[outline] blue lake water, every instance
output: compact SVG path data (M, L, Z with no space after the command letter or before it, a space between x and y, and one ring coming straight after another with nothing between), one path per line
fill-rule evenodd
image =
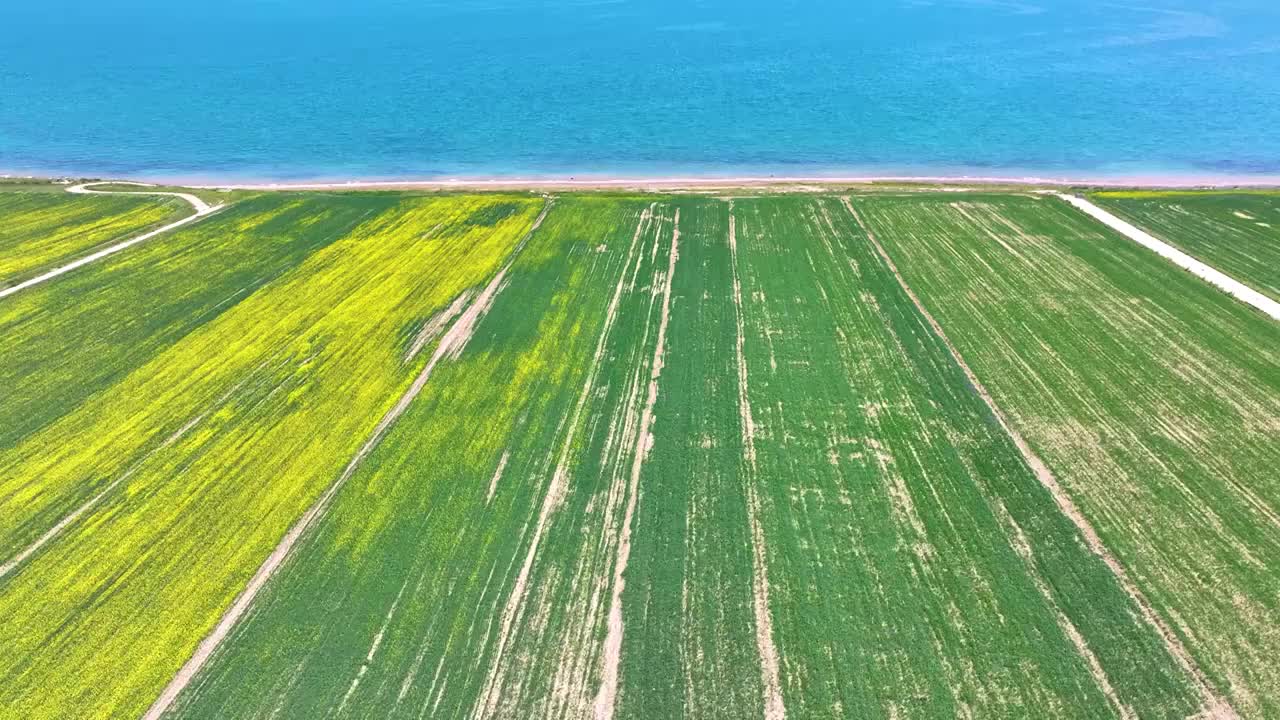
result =
M237 0L191 4L154 0L65 0L58 3L11 2L0 14L0 169L162 177L292 178L616 174L1038 173L1247 175L1280 173L1280 3L1276 0L1138 0L1114 3L1095 0L680 0Z

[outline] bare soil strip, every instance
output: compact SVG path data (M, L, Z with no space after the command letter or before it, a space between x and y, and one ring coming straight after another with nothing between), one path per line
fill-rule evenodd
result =
M971 385L987 406L1000 427L1012 440L1030 469L1050 494L1062 513L1073 522L1092 552L1103 560L1134 603L1143 618L1161 637L1167 652L1174 658L1194 682L1211 717L1223 720L1239 717L1227 699L1215 689L1171 627L1158 615L1145 596L1132 581L1123 567L1101 540L1098 534L1043 461L1032 449L1018 431L1013 428L988 391L971 369L935 319L908 284L882 245L854 208L849 198L844 196L843 202L907 295L938 337L943 342Z
M498 465L491 479L486 498L486 504L491 503L495 494L500 479L509 460L509 452L504 452L501 457Z
M731 201L729 202L729 242L733 267L733 285L736 316L736 358L738 373L738 389L744 453L749 465L749 475L746 479L748 522L752 537L753 561L753 605L756 624L757 649L760 657L765 720L784 720L786 711L781 691L778 653L773 640L772 619L769 602L769 585L764 535L759 518L759 499L755 491L756 474L755 427L749 400L747 367L744 354L745 330L737 251L736 222Z
M466 309L473 296L473 291L469 289L463 291L446 309L437 312L434 316L424 323L414 340L404 359L405 363L409 362L419 354L423 348L438 336L459 315Z
M621 648L623 639L622 596L625 586L625 572L629 560L633 517L638 500L639 482L643 465L653 444L653 411L657 400L659 381L664 365L666 335L669 323L671 294L678 256L680 212L677 208L674 218L673 234L663 292L662 312L651 369L646 402L641 415L632 461L628 499L621 527L617 558L614 569L613 586L607 623L607 631L602 654L602 677L595 703L595 717L599 720L609 720L613 717L618 682Z
M502 681L505 669L503 659L513 625L526 600L528 579L550 517L558 507L566 490L568 458L583 409L594 392L608 341L613 327L624 290L628 288L627 271L635 259L637 271L641 262L635 254L640 238L653 216L656 203L651 205L641 214L614 292L608 307L586 379L570 418L565 438L557 464L543 499L530 545L504 610L494 652L493 666L470 716L476 718L493 717L500 698Z
M457 358L471 338L478 323L487 312L497 294L505 285L505 276L552 206L554 200L548 199L531 227L514 249L505 264L439 342L431 358L410 386L376 426L369 437L341 474L289 530L258 570L215 627L202 641L144 716L144 720L159 720L180 694L195 677L250 607L257 595L288 557L293 548L309 528L326 513L333 499L363 461L426 385L435 367L441 360Z
M1280 320L1280 303L1166 243L1084 198L1059 192L1053 194L1128 238L1149 249L1187 271L1213 285L1235 298L1261 311L1274 319Z
M90 189L90 186L103 183L88 183L68 188L68 192L76 194L97 194L158 195L178 197L190 203L195 210L195 214L143 234L110 246L0 291L0 299L57 277L182 226L192 223L221 209L224 205L211 206L193 194L153 191L130 192L126 191L103 191ZM113 183L146 186L142 183Z

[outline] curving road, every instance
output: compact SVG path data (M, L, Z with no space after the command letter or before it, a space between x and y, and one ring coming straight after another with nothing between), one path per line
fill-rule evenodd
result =
M92 186L105 184L144 187L155 187L146 183L105 181L79 184L66 189L71 194L131 194L169 196L181 198L192 206L195 212L191 215L169 224L107 247L13 286L0 290L0 299L59 276L157 236L198 220L223 208L225 204L211 205L195 195L186 193L150 190L136 191L114 190L94 190Z

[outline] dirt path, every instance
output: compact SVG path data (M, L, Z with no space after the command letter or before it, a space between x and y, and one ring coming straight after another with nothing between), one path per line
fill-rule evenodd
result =
M94 185L105 184L126 185L150 187L143 183L87 183L70 187L66 191L73 194L156 195L178 197L192 205L195 213L179 220L143 234L115 244L8 288L0 290L0 299L11 295L84 266L182 226L192 223L223 208L225 204L211 205L192 194L160 191L107 191L90 189Z
M67 192L74 194L81 194L152 195L178 197L191 204L197 215L208 215L223 205L211 205L193 194L177 192L150 190L131 191L113 190L94 190L91 186L100 185L122 185L134 187L150 188L155 186L146 183L123 181L113 182L93 182L76 185L67 188Z
M310 527L324 516L336 495L421 391L440 361L456 359L470 340L477 325L488 311L497 295L505 285L506 275L530 238L539 227L554 201L549 198L534 223L512 252L504 265L440 340L431 358L411 385L381 420L341 474L293 525L266 559L214 628L204 639L144 715L144 720L159 720L195 677L249 609L257 595L288 557L294 547Z
M1116 231L1229 294L1239 300L1261 311L1274 319L1280 320L1280 303L1270 298L1157 238L1082 197L1054 191L1055 196L1060 198Z
M1166 650L1185 671L1202 697L1206 716L1222 720L1239 717L1226 698L1219 694L1175 632L1157 612L1117 559L1103 543L1098 533L1043 461L1018 431L1014 429L985 386L977 377L938 323L900 273L896 265L854 208L848 197L843 202L905 293L936 335L942 341L970 384L986 405L999 426L1012 441L1035 476L1049 493L1061 512L1075 525L1089 549L1105 563L1136 607L1144 621L1161 637Z

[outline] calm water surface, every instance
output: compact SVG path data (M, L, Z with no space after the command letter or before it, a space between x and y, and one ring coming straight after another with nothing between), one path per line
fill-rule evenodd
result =
M1280 172L1280 3L1276 0L1134 0L810 0L806 2L735 0L343 0L229 0L193 4L145 0L65 0L57 3L9 2L0 21L0 169L164 177L287 178L610 174L907 172L1178 173L1240 175Z

